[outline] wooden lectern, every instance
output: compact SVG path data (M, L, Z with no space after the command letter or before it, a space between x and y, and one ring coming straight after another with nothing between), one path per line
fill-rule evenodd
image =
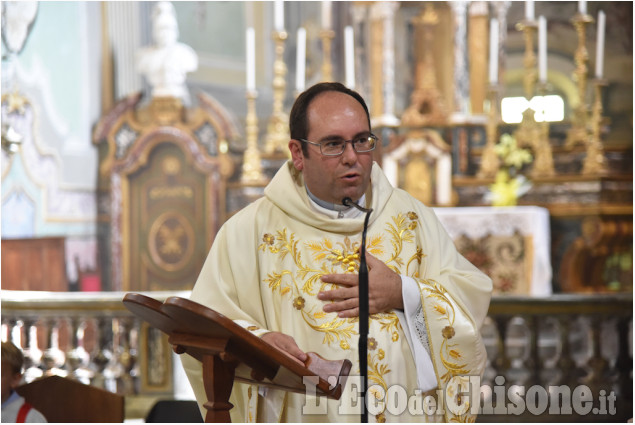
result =
M304 377L310 377L306 381L315 386L315 394L336 399L340 397L352 365L349 360L333 361L325 360L315 353L307 353L309 357L304 366L219 313L191 300L179 297L170 297L163 303L145 295L129 293L123 299L124 305L134 314L168 335L175 352L179 354L186 353L202 362L204 385L208 400L204 406L207 410L205 422L231 422L229 411L233 406L229 401L234 380L305 394L308 389Z

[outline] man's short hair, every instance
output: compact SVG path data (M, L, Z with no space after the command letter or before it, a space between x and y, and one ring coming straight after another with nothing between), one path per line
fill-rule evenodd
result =
M22 373L22 369L24 361L24 356L21 349L17 347L12 343L3 341L1 344L1 352L0 354L2 363L6 364L10 367L13 374L18 374Z
M369 128L370 130L370 117L368 108L364 100L360 94L355 91L350 89L338 82L322 82L312 86L299 95L294 103L290 113L289 120L290 137L295 140L306 139L309 131L308 124L307 111L312 101L320 94L331 91L341 92L350 96L357 100L363 107L367 116ZM308 148L305 143L301 143L303 154L308 156Z

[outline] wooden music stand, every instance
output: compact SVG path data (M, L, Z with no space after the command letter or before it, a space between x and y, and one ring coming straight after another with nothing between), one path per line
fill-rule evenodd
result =
M206 422L231 422L229 411L233 406L229 401L234 380L295 392L306 393L307 387L304 377L310 377L308 381L315 384L315 394L336 399L340 397L352 365L349 360L329 361L312 352L307 353L309 357L304 366L293 360L284 353L243 328L221 314L191 300L179 297L170 297L163 303L145 295L129 293L123 299L124 305L134 314L168 335L175 352L179 354L186 353L202 362L204 386L208 400L203 406L207 409Z

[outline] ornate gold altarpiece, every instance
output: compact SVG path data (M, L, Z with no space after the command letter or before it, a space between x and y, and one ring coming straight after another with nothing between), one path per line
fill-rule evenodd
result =
M190 289L198 275L217 231L225 219L225 184L234 167L232 161L226 154L228 142L236 138L239 132L227 113L210 95L198 94L199 107L186 109L177 98L155 98L146 106L141 105L141 95L137 94L122 100L98 123L94 133L94 143L98 145L100 166L99 170L100 254L110 258L101 264L111 264L103 279L109 289L126 291L173 290Z

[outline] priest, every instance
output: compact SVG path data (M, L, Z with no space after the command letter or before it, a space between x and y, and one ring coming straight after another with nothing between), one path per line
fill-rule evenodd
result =
M473 421L474 417L473 400L478 400L478 387L475 397L467 391L483 372L487 354L478 331L488 311L492 281L460 255L432 210L402 190L392 187L371 154L380 141L371 131L369 111L361 95L337 82L315 84L297 97L290 114L290 160L284 164L266 188L263 197L234 215L219 231L190 297L226 316L299 362L304 362L310 350L330 360L349 359L353 364L351 375L360 375L357 347L359 336L359 299L358 282L364 213L344 203L346 197L364 208L372 208L367 230L366 253L368 272L369 335L367 359L369 422ZM313 396L235 383L230 401L234 406L230 413L233 422L360 422L357 388L350 378L340 400L318 400ZM200 363L184 354L183 364L202 411L206 400Z

